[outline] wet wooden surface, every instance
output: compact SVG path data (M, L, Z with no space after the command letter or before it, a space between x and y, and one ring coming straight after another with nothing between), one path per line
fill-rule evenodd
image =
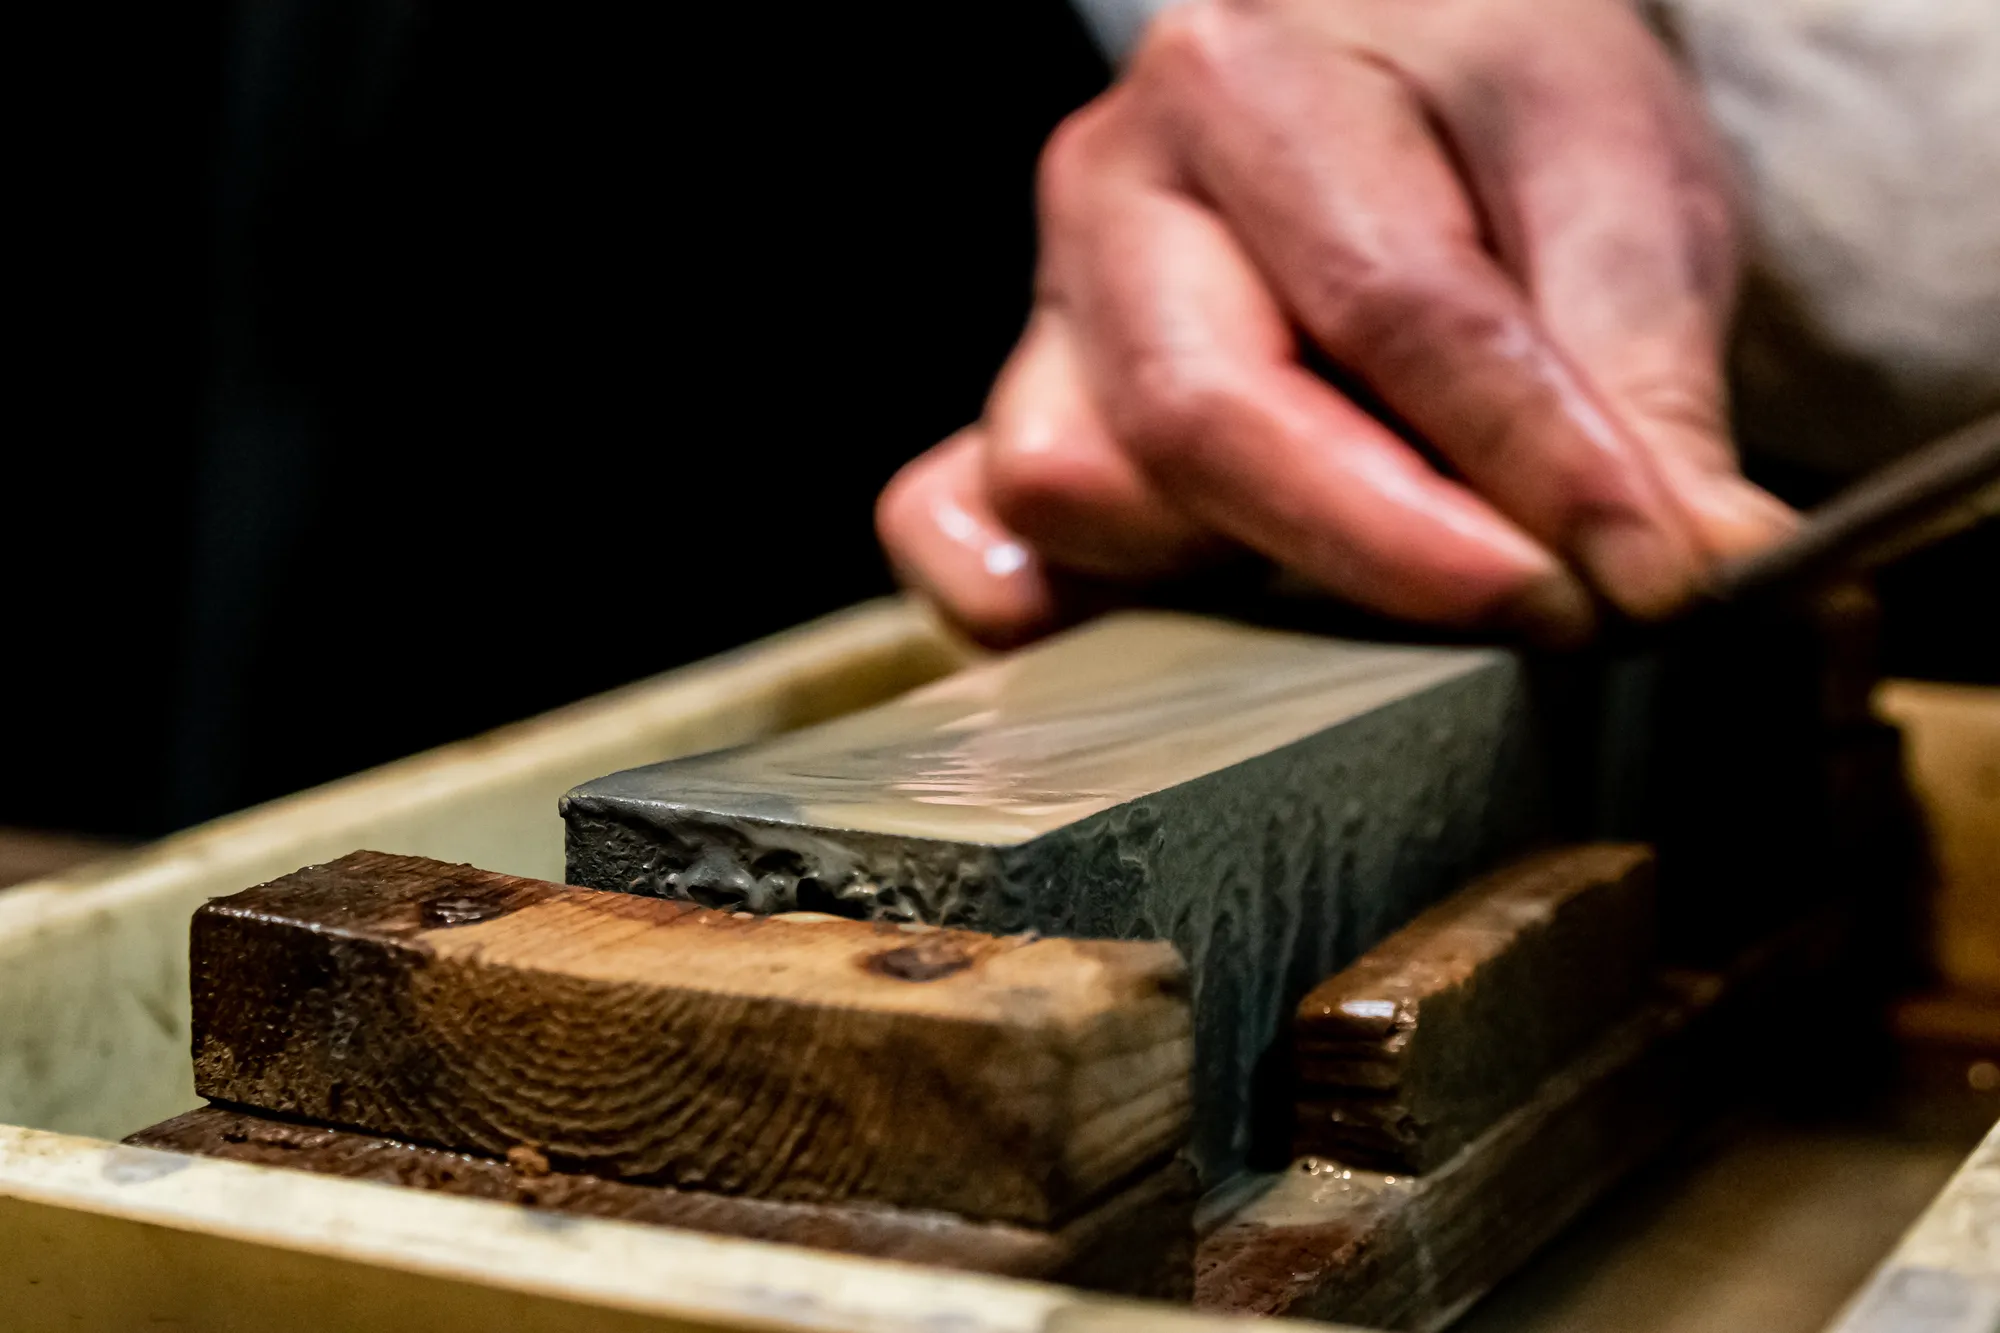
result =
M503 1159L415 1146L382 1137L265 1117L237 1109L213 1106L184 1114L126 1137L126 1144L504 1202L571 1215L637 1222L977 1272L1049 1280L1109 1293L1185 1301L1192 1285L1194 1179L1191 1170L1178 1161L1149 1174L1056 1232L882 1206L787 1203L635 1184L588 1175L553 1171L539 1154L518 1150Z
M1599 844L1540 852L1482 878L1429 911L1306 995L1295 1013L1293 1043L1298 1102L1294 1152L1405 1173L1432 1170L1529 1096L1541 1081L1633 1010L1652 984L1656 919L1651 851L1639 845Z
M495 1157L525 1147L570 1170L798 1202L872 1200L1040 1227L1059 1226L1186 1140L1191 1046L1183 969L1169 944L992 936L827 918L759 918L509 876L417 858L357 853L208 904L195 915L192 942L196 1090L208 1098Z

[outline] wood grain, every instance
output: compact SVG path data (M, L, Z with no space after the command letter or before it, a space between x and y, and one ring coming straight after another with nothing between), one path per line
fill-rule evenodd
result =
M549 1170L546 1163L519 1149L504 1159L413 1145L380 1136L272 1118L236 1108L211 1105L128 1135L125 1144L511 1203L560 1213L643 1223L969 1271L1061 1282L1099 1292L1186 1301L1191 1294L1194 1184L1192 1169L1178 1159L1145 1176L1055 1232L867 1203L807 1204L721 1195Z
M1166 943L1031 939L810 917L757 918L631 895L602 893L410 857L358 852L203 906L192 928L195 1078L204 1097L494 1157L527 1145L561 1169L802 1203L869 1199L1045 1228L1058 1226L1185 1142L1192 1043L1182 964Z
M0 1179L0 1303L10 1328L194 1328L209 1333L257 1333L294 1326L303 1307L322 1333L456 1328L740 1330L749 1327L830 1333L1087 1333L1232 1328L1232 1323L1030 1283L587 1218L552 1219L500 1204L225 1161L150 1152L105 1141L195 1105L189 1056L187 922L203 900L366 845L559 879L556 796L593 773L732 743L906 689L916 668L940 656L935 633L906 605L880 602L625 691L179 834L112 866L0 894L0 1121Z
M1652 854L1639 845L1599 844L1540 852L1479 880L1423 915L1309 993L1297 1008L1293 1034L1298 1103L1294 1152L1405 1173L1433 1170L1530 1095L1543 1079L1632 1010L1649 988L1654 958L1655 912Z
M719 657L189 829L142 848L0 894L0 1122L111 1139L195 1105L189 1057L188 922L203 901L363 847L431 856L539 878L561 879L563 864L557 798L578 781L608 769L742 743L871 704L934 678L964 660L915 601L883 599L844 610Z
M308 1325L316 1333L419 1333L488 1328L520 1333L642 1328L664 1333L1231 1333L1242 1324L1148 1302L1111 1299L1058 1286L585 1217L563 1217L488 1201L0 1126L0 1306L7 1331L185 1329L211 1333L259 1333ZM1270 1325L1262 1333L1309 1332L1303 1325Z

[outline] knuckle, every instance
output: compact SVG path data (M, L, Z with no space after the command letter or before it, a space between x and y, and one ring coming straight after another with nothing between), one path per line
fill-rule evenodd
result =
M1516 301L1477 263L1450 256L1380 267L1357 282L1345 316L1347 332L1357 346L1373 349L1373 357L1394 372L1407 374L1448 355L1455 360L1470 352L1501 364L1526 364L1541 348L1541 337Z
M1366 352L1372 359L1390 355L1400 343L1428 335L1438 322L1441 306L1449 300L1449 293L1419 265L1359 254L1345 245L1329 241L1311 263L1312 278L1302 300L1316 338L1331 354L1342 357Z
M1070 451L1056 448L1030 450L1011 446L1007 441L997 441L986 458L985 476L989 502L1003 526L1033 541L1078 509L1098 484L1090 469Z
M1229 61L1231 28L1235 20L1235 8L1227 3L1198 1L1169 7L1151 21L1132 60L1128 78L1137 86L1175 92L1212 85L1223 80Z
M1501 364L1520 366L1535 378L1531 363L1546 353L1545 341L1527 312L1509 300L1497 299L1477 280L1453 278L1442 283L1428 283L1419 278L1382 297L1382 335L1392 349L1405 351L1408 356L1428 358L1438 348L1477 350Z
M1727 431L1719 374L1700 378L1684 373L1656 372L1615 379L1607 386L1616 398L1644 419L1724 438Z
M1155 355L1139 358L1130 368L1130 386L1114 423L1118 434L1148 467L1172 475L1211 450L1230 418L1235 394L1211 377L1192 373L1171 356Z
M1102 154L1101 146L1116 114L1116 92L1099 98L1061 120L1042 147L1036 170L1036 192L1045 216L1057 220L1076 214L1082 206L1082 192L1097 174L1097 162Z
M1730 438L1726 398L1719 367L1699 360L1665 368L1610 378L1604 385L1608 394L1649 438L1667 443L1689 461L1710 471L1732 471L1737 464Z

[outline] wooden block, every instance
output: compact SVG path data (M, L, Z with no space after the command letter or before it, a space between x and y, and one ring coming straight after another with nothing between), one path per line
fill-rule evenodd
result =
M1838 903L1789 922L1714 972L1678 969L1660 973L1657 993L1443 1165L1424 1175L1373 1171L1323 1159L1299 1159L1291 1171L1239 1187L1251 1200L1208 1231L1197 1250L1196 1304L1207 1309L1247 1314L1287 1314L1420 1333L1443 1329L1635 1166L1659 1149L1690 1116L1797 1038L1795 1028L1782 1027L1800 990L1825 980L1851 944L1853 911Z
M811 1204L721 1195L555 1171L538 1155L518 1150L503 1159L425 1147L352 1131L271 1118L236 1108L212 1106L184 1114L126 1137L127 1144L506 1202L562 1213L652 1224L976 1272L1057 1281L1098 1291L1185 1301L1191 1294L1194 1184L1192 1169L1178 1159L1150 1173L1054 1232L876 1204Z
M1379 1172L1307 1157L1200 1242L1197 1253L1196 1305L1217 1312L1305 1317L1422 1333L1444 1328L1626 1172L1660 1147L1679 1124L1691 1100L1691 1023L1713 1005L1721 989L1715 977L1692 978L1672 997L1642 1007L1439 1169L1423 1176Z
M1321 1156L1402 1173L1431 1171L1529 1096L1540 1082L1633 1009L1651 985L1656 919L1651 851L1640 845L1600 844L1541 852L1485 877L1428 911L1308 994L1296 1010L1293 1047L1298 1100L1295 1156Z
M564 798L569 878L579 884L771 913L803 907L861 917L1077 936L1172 939L1196 977L1196 1162L1211 1183L1241 1167L1257 1134L1282 1155L1290 1106L1276 1090L1256 1105L1257 1071L1305 990L1439 897L1543 830L1548 809L1522 667L1502 651L1355 643L1166 613L1126 613L975 667L879 707L756 745L629 770L583 784Z
M1186 1138L1191 1044L1183 967L1168 944L1028 939L824 918L766 919L547 883L416 858L360 851L203 906L192 929L195 1084L204 1097L495 1157L526 1144L564 1169L806 1203L869 1199L1049 1228L1078 1215L1127 1178L1173 1154Z
M1892 680L1881 687L1875 700L1878 711L1902 729L1909 785L1919 800L1937 877L1928 914L1931 923L1930 958L1946 988L2000 995L2000 847L2000 688Z

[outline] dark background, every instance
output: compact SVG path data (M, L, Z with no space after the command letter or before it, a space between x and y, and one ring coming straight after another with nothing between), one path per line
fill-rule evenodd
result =
M27 224L3 534L8 679L0 823L144 837L544 709L777 630L890 587L869 526L873 495L896 465L970 419L1027 310L1032 252L1031 171L1040 140L1108 74L1063 0L945 5L620 7L611 12L392 0L270 0L266 2L36 12L14 39L28 132L11 194Z
M548 708L772 632L890 587L869 527L873 495L898 464L970 419L1026 312L1032 256L1031 172L1045 134L1109 76L1064 0L563 10L420 0L212 0L175 6L33 7L10 32L18 128L11 180L17 336L0 531L7 696L0 714L0 824L145 837ZM1945 678L2000 679L2000 524L1888 577L1887 669ZM1820 498L1830 480L1763 474L1799 502Z

